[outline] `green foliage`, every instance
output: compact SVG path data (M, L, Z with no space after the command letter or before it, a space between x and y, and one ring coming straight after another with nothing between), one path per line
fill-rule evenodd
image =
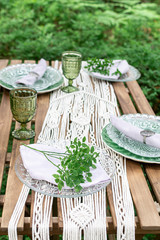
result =
M92 58L88 60L87 61L87 65L84 67L88 69L88 71L101 73L102 74L106 75L110 75L110 68L114 65L113 60L112 60L105 58L104 57L103 62L101 59L97 58ZM112 73L112 75L118 75L119 73L120 77L122 75L118 68L117 68L115 72Z
M156 235L152 234L147 234L141 239L144 240L154 240L155 239L156 240Z
M6 236L0 236L0 240L8 240L8 236L4 235ZM31 238L29 238L29 237L25 235L23 239L26 240L31 240Z
M8 236L4 235L5 236L0 236L0 240L8 240Z
M123 30L116 28L114 32L114 37L115 38L111 39L110 49L108 49L108 57L113 58L117 58L126 59L129 63L137 68L141 73L141 77L138 81L142 88L145 95L149 101L153 109L156 113L160 115L159 103L160 95L160 71L159 67L160 57L158 53L160 46L160 35L157 34L156 26L157 22L153 27L151 23L144 22L144 25L139 25L139 21L135 22L129 22L130 28L126 27L128 26L123 27ZM118 41L120 42L119 46L120 47L116 48ZM126 38L128 40L126 43Z
M144 92L155 112L160 115L159 105L160 93L160 79L159 60L160 38L160 2L157 0L152 1L146 0L145 1L135 0L130 1L126 0L90 0L86 1L78 0L20 0L4 1L0 0L0 58L33 59L37 60L42 57L48 60L61 59L62 52L68 50L76 50L82 53L84 60L95 57L99 58L122 59L126 59L132 65L140 69L141 75L139 82Z
M85 182L85 180L89 182L93 181L91 179L92 175L90 172L90 168L96 168L96 158L97 158L99 154L98 153L94 151L94 147L92 145L91 149L85 142L86 140L85 136L82 140L82 142L77 140L77 138L74 139L74 141L71 141L71 145L68 147L66 147L67 151L66 152L66 156L64 156L61 160L61 166L59 170L58 168L57 174L52 174L55 179L55 180L58 185L58 189L61 190L64 185L64 181L69 188L74 188L76 192L78 192L82 189L81 184Z
M100 154L96 152L95 153L93 145L91 148L85 143L86 139L86 137L82 138L82 142L75 138L74 141L71 141L70 146L66 146L66 150L65 153L61 153L48 151L43 151L24 144L24 146L36 151L37 151L44 155L48 161L52 164L57 167L57 174L53 174L53 178L54 177L59 189L60 190L64 187L64 183L71 188L74 188L76 192L79 192L82 188L80 184L85 182L86 181L91 182L92 180L91 179L92 175L90 172L90 168L96 168L96 159L99 155ZM60 164L56 165L54 162L49 159L49 157L53 157L58 159L60 160Z

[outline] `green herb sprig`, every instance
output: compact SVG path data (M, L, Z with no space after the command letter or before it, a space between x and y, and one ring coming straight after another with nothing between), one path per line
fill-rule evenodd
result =
M48 151L44 151L36 149L26 145L25 146L37 151L41 152L46 158L51 163L58 168L57 173L58 174L53 174L55 181L58 185L58 189L61 190L63 186L64 188L64 183L71 188L74 188L76 192L79 192L82 188L83 187L79 184L86 182L85 181L91 182L92 173L90 172L90 168L91 168L95 169L96 167L95 163L97 162L96 158L100 155L96 152L93 146L89 147L85 142L87 137L83 137L82 142L75 138L73 142L72 140L70 146L66 146L66 152L64 153L60 153ZM54 163L47 157L52 157L60 159L60 164L57 165Z
M87 66L83 67L88 69L88 71L93 72L97 72L105 75L109 75L110 74L110 70L111 66L113 66L114 65L113 60L110 60L106 58L102 59L104 60L98 59L96 57L94 58L88 59L87 62ZM118 75L118 73L121 77L122 73L119 71L118 67L115 72L111 74L114 75Z

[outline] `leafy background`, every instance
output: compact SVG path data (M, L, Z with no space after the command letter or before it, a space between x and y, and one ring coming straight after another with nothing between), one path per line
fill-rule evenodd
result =
M106 57L113 59L127 59L129 63L139 69L142 75L139 82L146 96L157 115L160 115L160 111L159 107L160 101L160 72L159 68L160 56L159 52L160 46L160 2L155 0L154 1L124 0L92 0L88 1L76 0L11 0L0 0L0 58L34 59L38 60L42 57L47 60L60 59L61 53L65 50L75 50L80 51L83 55L84 61L89 57L97 57L101 58Z
M76 50L81 52L83 56L83 60L87 60L88 57L95 57L102 58L106 57L112 59L125 59L132 65L141 71L141 77L138 81L142 88L144 93L157 115L160 115L160 53L160 0L154 0L89 0L84 1L80 0L22 0L0 0L0 58L19 59L33 59L38 60L42 57L50 61L56 59L61 59L62 52L66 50ZM148 235L143 238L144 240L149 239L156 239L156 236ZM8 239L5 236L0 239Z

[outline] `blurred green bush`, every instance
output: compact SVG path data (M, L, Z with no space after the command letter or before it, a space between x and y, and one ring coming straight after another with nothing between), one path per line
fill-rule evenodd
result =
M89 57L97 57L101 58L106 57L113 59L127 59L129 63L139 69L142 75L140 79L138 80L144 92L155 112L160 115L160 111L159 107L160 101L160 72L159 67L160 57L159 53L160 45L160 5L159 1L119 0L90 0L86 1L78 0L12 0L0 0L0 58L33 59L39 60L42 57L47 60L60 59L62 51L69 50L75 50L80 51L83 55L84 61Z

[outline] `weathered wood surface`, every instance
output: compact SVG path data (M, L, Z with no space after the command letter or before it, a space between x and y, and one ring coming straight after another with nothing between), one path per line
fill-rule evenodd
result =
M140 222L141 228L144 229L160 229L160 218L155 205L151 194L149 189L141 167L140 163L134 161L128 160L127 161L127 175L132 195L136 209ZM125 87L123 83L114 83L113 85L114 89L122 110L123 114L136 113L137 113L136 109L132 102L128 92ZM137 108L141 109L142 113L150 113L154 114L152 110L151 112L150 106L136 81L133 81L126 84L129 86L129 90L132 95L132 96L135 101ZM157 167L154 163L152 168L157 169ZM124 103L128 103L129 104L124 107ZM147 104L144 107L143 104Z
M135 207L137 215L135 218L136 225L135 226L137 234L142 234L151 233L160 234L160 217L154 203L155 200L160 203L160 165L152 164L143 164L143 170L140 163L131 160L127 160L127 173L130 189ZM0 107L0 130L1 134L0 143L0 186L2 183L3 173L5 165L9 166L9 170L5 194L0 194L0 205L3 209L2 217L0 217L0 235L5 235L7 232L8 223L22 187L22 184L16 176L14 169L14 164L18 154L19 154L19 147L22 142L14 139L11 153L7 153L8 144L12 121L12 115L10 110L9 95L9 91L1 88L2 97ZM114 83L113 85L120 107L120 109L123 114L134 113L141 113L154 114L154 113L136 81L127 82L126 86L122 83ZM27 234L31 236L32 226L32 216L34 200L34 193L27 198L26 205L27 211L24 210L18 225L18 231L19 235ZM38 95L36 115L34 119L36 135L35 142L36 142L42 126L49 104L49 93L47 94ZM52 236L54 234L53 239L57 239L56 235L62 234L63 227L62 214L61 215L60 201L54 198L54 205L56 210L54 211L50 221L50 232ZM106 220L107 226L107 230L109 234L115 234L117 227L116 216L114 208L111 186L107 186L107 203L110 207ZM9 62L8 60L0 60L0 69L6 67ZM147 175L154 195L154 197L151 193L144 175L144 170ZM21 62L21 60L14 60L9 64L16 64ZM34 63L35 61L26 60L25 63ZM109 239L114 239L115 235L111 235ZM54 67L54 61L50 64ZM27 206L31 206L29 211ZM19 236L20 240L23 236Z

